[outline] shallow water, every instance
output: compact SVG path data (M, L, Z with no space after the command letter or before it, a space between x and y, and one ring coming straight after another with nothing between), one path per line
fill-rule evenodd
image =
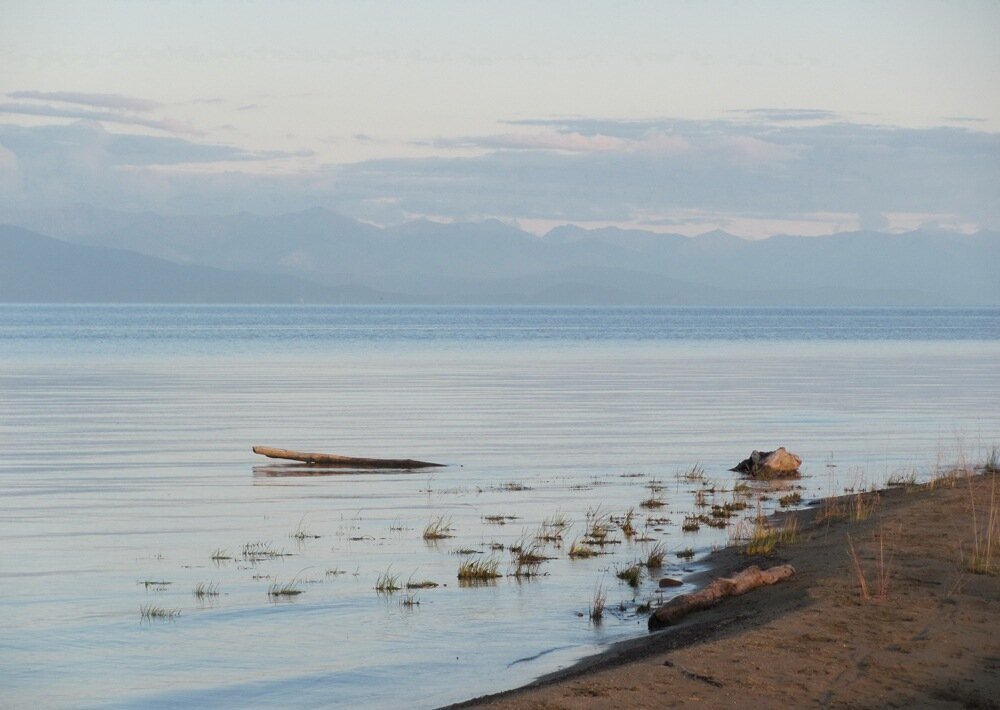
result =
M680 480L678 474L699 463L720 490L731 488L730 467L752 449L782 444L804 457L804 498L883 482L890 476L983 455L1000 437L1000 310L801 310L0 306L0 689L0 701L9 706L433 706L524 683L619 638L644 632L645 619L634 607L656 595L655 577L634 591L615 578L615 569L644 556L653 542L609 544L607 555L572 561L566 554L590 507L617 515L635 507L638 528L670 551L664 574L685 575L713 545L726 542L726 531L680 532L700 482ZM250 454L251 444L441 461L450 466L425 472L310 476ZM573 521L561 548L550 545L538 579L510 578L509 554L488 549L534 535L543 519L559 512ZM490 585L465 587L455 578L463 547L495 555L505 576ZM417 606L402 606L405 593L377 594L376 578L387 570L401 581L431 579L442 586L415 592ZM264 561L210 560L218 549L238 559L242 545L259 541L289 555ZM451 519L456 536L431 545L420 538L425 524L439 514ZM598 626L586 614L597 584L607 593L609 610ZM267 597L270 583L294 582L303 593L284 602ZM173 620L139 620L144 604L181 612ZM647 512L650 478L659 481L667 507ZM198 582L218 584L219 596L198 599L193 592ZM690 546L698 556L685 563L674 554ZM490 515L517 515L503 526L485 520ZM320 537L296 540L296 530Z

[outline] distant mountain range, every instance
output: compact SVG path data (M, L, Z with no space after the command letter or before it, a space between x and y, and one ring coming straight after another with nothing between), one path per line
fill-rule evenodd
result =
M210 217L129 214L84 207L71 210L17 215L18 226L0 226L0 301L377 303L776 306L1000 305L1000 233L982 231L974 236L926 229L903 234L852 232L823 237L777 236L752 242L718 231L695 237L611 228L592 230L563 225L540 237L496 221L453 224L417 221L383 229L319 209L277 216L239 215Z

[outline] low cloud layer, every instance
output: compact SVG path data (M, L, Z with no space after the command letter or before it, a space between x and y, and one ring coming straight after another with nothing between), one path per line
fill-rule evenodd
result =
M950 220L984 228L1000 228L1000 134L950 127L914 129L843 122L827 111L755 109L728 120L615 120L591 118L509 120L495 134L427 140L436 157L371 160L347 165L318 165L307 160L277 172L266 166L309 154L248 150L174 136L124 135L89 120L72 124L29 127L0 125L0 208L55 208L67 202L89 202L99 206L179 212L287 211L320 205L357 217L388 222L419 214L467 221L491 216L516 220L673 224L679 214L708 223L738 216L777 223L816 213L856 215L856 224L887 226L887 214L948 215Z

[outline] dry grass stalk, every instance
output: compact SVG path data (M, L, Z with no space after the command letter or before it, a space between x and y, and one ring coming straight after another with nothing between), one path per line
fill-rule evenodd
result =
M973 530L973 546L972 553L967 562L968 570L976 574L996 575L999 571L996 557L1000 556L1000 503L996 495L996 486L997 476L995 472L991 476L991 484L989 508L987 516L982 525L980 524L976 506L975 496L971 477L969 483ZM997 449L993 449L994 455Z
M589 610L589 618L594 622L599 624L601 622L606 604L606 596L603 591L602 585L598 584L595 588L594 595Z
M453 529L450 518L449 519L439 516L428 523L423 532L422 536L424 540L438 540L453 537L452 533Z
M865 601L883 601L888 598L889 588L892 572L893 553L890 549L888 561L886 557L886 548L884 531L880 529L878 536L878 554L875 561L874 587L870 587L859 557L850 535L847 536L850 556L852 561L855 575L858 582L861 598Z

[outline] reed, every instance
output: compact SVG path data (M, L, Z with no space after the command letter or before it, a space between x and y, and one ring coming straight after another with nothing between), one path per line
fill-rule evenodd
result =
M374 589L379 593L390 594L401 589L399 582L399 576L391 573L391 568L388 568L377 577Z
M493 558L485 559L473 559L462 562L459 566L457 576L459 580L466 581L486 581L495 579L500 577L499 568L499 561Z
M878 548L875 564L873 586L869 586L863 567L850 535L847 534L849 555L851 559L861 598L865 601L883 601L888 598L889 588L892 572L892 563L893 555L891 549L887 561L886 556L885 532L880 529L877 540Z
M666 554L666 550L662 543L657 543L651 547L647 554L645 564L648 569L660 569L663 565Z
M168 609L163 607L152 605L142 605L140 608L140 621L167 620L171 620L181 615L181 611L177 609Z
M450 518L445 518L441 516L432 519L424 529L422 536L424 540L433 541L453 537L453 527Z
M219 596L218 583L209 583L199 582L196 586L194 592L195 597L201 599L208 597L212 597Z
M288 598L297 596L303 593L303 590L296 586L296 582L294 579L286 583L274 583L269 586L267 594L271 598Z
M989 507L981 523L977 509L975 494L971 477L969 483L973 533L972 550L966 565L969 571L976 574L995 575L999 570L996 558L1000 555L1000 505L996 493L997 473L992 473L991 478L991 483Z
M589 616L590 620L597 624L601 623L606 605L606 596L600 583L595 588L594 594L589 609Z
M616 569L616 576L633 588L638 588L642 575L642 568L637 563L629 566Z

